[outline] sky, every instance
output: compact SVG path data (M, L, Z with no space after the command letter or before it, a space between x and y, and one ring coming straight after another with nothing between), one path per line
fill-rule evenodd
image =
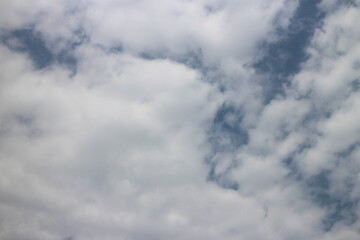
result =
M360 29L357 22L360 17L360 0L78 0L54 0L10 1L0 0L0 240L217 240L260 239L283 240L360 240Z

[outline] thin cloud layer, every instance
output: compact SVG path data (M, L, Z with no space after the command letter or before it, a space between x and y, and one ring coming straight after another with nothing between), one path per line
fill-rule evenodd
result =
M86 1L32 1L31 5L17 1L3 3L0 12L1 29L0 66L0 239L16 240L183 239L324 239L331 240L359 238L359 174L360 110L359 105L360 33L354 21L360 17L359 2L315 1L156 1ZM291 68L274 66L291 56ZM293 48L296 35L307 41ZM303 30L316 21L320 21L308 31ZM272 66L270 71L262 66Z

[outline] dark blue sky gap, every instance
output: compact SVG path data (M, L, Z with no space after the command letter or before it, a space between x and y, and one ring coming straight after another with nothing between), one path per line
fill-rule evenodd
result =
M213 121L212 128L210 129L209 136L208 140L210 144L213 151L206 159L207 164L209 164L210 168L207 181L213 181L217 183L223 187L229 189L238 190L239 186L238 184L232 181L227 176L231 169L236 166L236 161L224 172L219 174L214 173L218 163L215 159L222 158L223 154L233 153L242 146L247 144L249 141L249 136L246 130L241 127L241 123L243 116L243 111L230 104L223 104L218 110ZM230 124L226 118L229 114L236 118ZM224 141L225 138L228 141Z
M288 28L284 29L280 28L276 29L276 35L279 36L279 40L274 42L269 42L265 41L260 44L260 51L263 56L252 65L258 73L264 75L262 85L264 88L264 99L265 103L269 102L279 94L283 94L283 85L290 83L289 77L297 73L300 69L301 63L305 61L308 57L305 50L315 31L321 24L325 14L319 10L317 6L321 0L301 0L300 4L293 17Z
M1 41L1 44L7 46L10 50L15 51L27 53L32 61L35 68L39 69L43 69L55 63L57 63L67 68L71 71L71 75L76 74L77 60L73 53L76 47L80 45L87 40L86 35L83 30L79 30L74 33L79 39L79 41L70 43L66 48L57 53L52 52L47 46L41 35L36 33L31 27L27 29L19 29L7 32L0 37ZM18 42L18 44L13 44L14 40Z
M259 61L254 64L254 67L260 72L275 74L279 74L285 76L291 75L299 71L301 62L302 62L308 58L304 50L311 39L315 30L319 27L325 14L319 11L317 4L322 0L302 0L292 19L288 29L283 29L279 28L275 31L280 38L279 41L271 42L264 42L262 47L265 54Z
M5 45L10 49L14 51L26 52L29 56L33 62L35 67L39 69L45 68L47 66L53 63L54 57L50 50L46 47L44 42L41 37L34 33L32 29L21 29L19 30L15 30L8 33L1 37L1 42ZM10 42L15 40L21 43L17 46L13 46Z
M327 210L327 215L323 219L323 227L325 231L330 231L337 222L341 221L347 224L352 224L358 217L355 210L360 200L350 200L349 196L334 196L331 192L331 184L330 177L331 171L323 171L318 174L314 176L306 181L306 188L313 201L319 205ZM347 192L351 192L353 187L350 183L348 186Z

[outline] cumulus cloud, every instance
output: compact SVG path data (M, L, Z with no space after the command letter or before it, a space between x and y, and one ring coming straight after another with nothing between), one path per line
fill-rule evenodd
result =
M31 5L17 1L2 3L0 18L2 24L0 41L0 238L5 240L153 239L358 239L359 163L359 57L358 30L353 23L360 13L357 2L342 4L335 1L223 1L103 1L85 0L81 1L32 1ZM282 59L282 56L266 56L274 52L269 48L288 42L296 43L290 36L302 36L307 42L294 48L303 53L299 55L288 52L289 56L306 56L293 61L298 70L285 73L264 72L256 63ZM312 30L291 35L295 22L300 19L321 20ZM317 17L299 13L305 9L316 10ZM279 52L292 51L286 47ZM272 84L280 89L268 88Z

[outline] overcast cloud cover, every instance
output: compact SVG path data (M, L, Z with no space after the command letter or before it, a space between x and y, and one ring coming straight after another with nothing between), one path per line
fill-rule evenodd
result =
M164 239L201 240L259 239L282 240L360 240L360 29L357 23L360 18L360 1L314 0L103 0L31 0L0 0L0 240L160 240Z

